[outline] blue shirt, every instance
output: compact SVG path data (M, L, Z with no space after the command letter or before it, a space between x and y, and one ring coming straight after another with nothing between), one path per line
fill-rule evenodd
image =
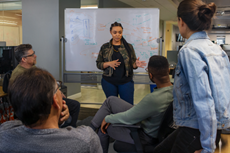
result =
M224 51L217 45L212 43L204 30L200 32L197 32L190 36L186 43L179 52L178 57L178 61L175 74L173 94L174 96L174 120L177 125L183 127L188 127L192 128L199 129L201 133L200 138L203 149L202 153L213 153L215 149L215 142L217 129L222 129L230 127L230 66L229 62L228 57Z

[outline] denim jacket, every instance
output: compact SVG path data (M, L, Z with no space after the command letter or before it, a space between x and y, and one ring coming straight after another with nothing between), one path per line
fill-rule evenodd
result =
M98 55L96 62L97 64L97 68L103 70L103 75L106 76L112 76L113 72L113 68L111 67L103 68L103 64L106 62L108 62L112 61L113 49L112 40L111 38L110 42L103 44ZM126 75L127 77L130 76L131 66L130 68L129 59L128 53L125 48L123 42L122 42L119 49L118 49L122 56L124 60L126 72ZM132 51L131 54L132 65L133 64L136 62L136 57L135 52L132 45L130 43L129 46Z
M230 66L228 57L224 51L217 45L212 43L204 30L200 32L197 32L190 36L190 37L185 44L181 49L178 54L178 61L175 74L173 96L174 94L174 120L177 125L183 127L188 127L192 128L199 129L201 133L200 138L202 147L203 147L202 153L213 153L215 149L215 142L217 129L224 129L230 127Z

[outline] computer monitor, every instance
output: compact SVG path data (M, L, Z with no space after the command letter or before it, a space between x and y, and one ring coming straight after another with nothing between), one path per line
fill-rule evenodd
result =
M178 58L177 60L178 56L177 58L178 51L174 50L176 51L173 50L171 51L167 51L167 59L170 65L172 64L176 65L174 64L177 64Z
M13 70L17 65L18 63L15 58L14 54L14 50L15 46L0 46L0 74L3 74L9 71L9 70Z

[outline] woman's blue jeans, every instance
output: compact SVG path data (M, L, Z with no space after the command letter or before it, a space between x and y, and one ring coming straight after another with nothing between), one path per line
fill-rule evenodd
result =
M107 98L110 96L114 96L118 97L118 93L120 97L120 98L133 105L134 88L134 83L132 79L130 82L123 84L119 85L115 85L108 82L104 79L102 78L101 82L103 90Z

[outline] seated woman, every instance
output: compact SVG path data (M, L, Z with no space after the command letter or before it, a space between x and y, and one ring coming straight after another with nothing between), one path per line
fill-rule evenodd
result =
M95 130L100 127L98 133L104 153L108 153L109 140L109 136L117 140L129 143L134 144L133 140L130 135L130 130L126 128L120 127L113 127L109 125L115 123L133 124L141 122L143 128L140 133L140 138L143 145L148 144L152 144L156 143L157 139L158 130L164 113L169 105L173 101L173 97L172 90L173 92L173 87L170 81L169 74L169 65L167 59L164 57L155 55L150 58L148 65L148 71L149 77L152 82L155 82L158 88L151 93L147 95L135 106L134 106L123 100L115 96L111 96L107 98L101 107L96 114L91 122L91 127Z

